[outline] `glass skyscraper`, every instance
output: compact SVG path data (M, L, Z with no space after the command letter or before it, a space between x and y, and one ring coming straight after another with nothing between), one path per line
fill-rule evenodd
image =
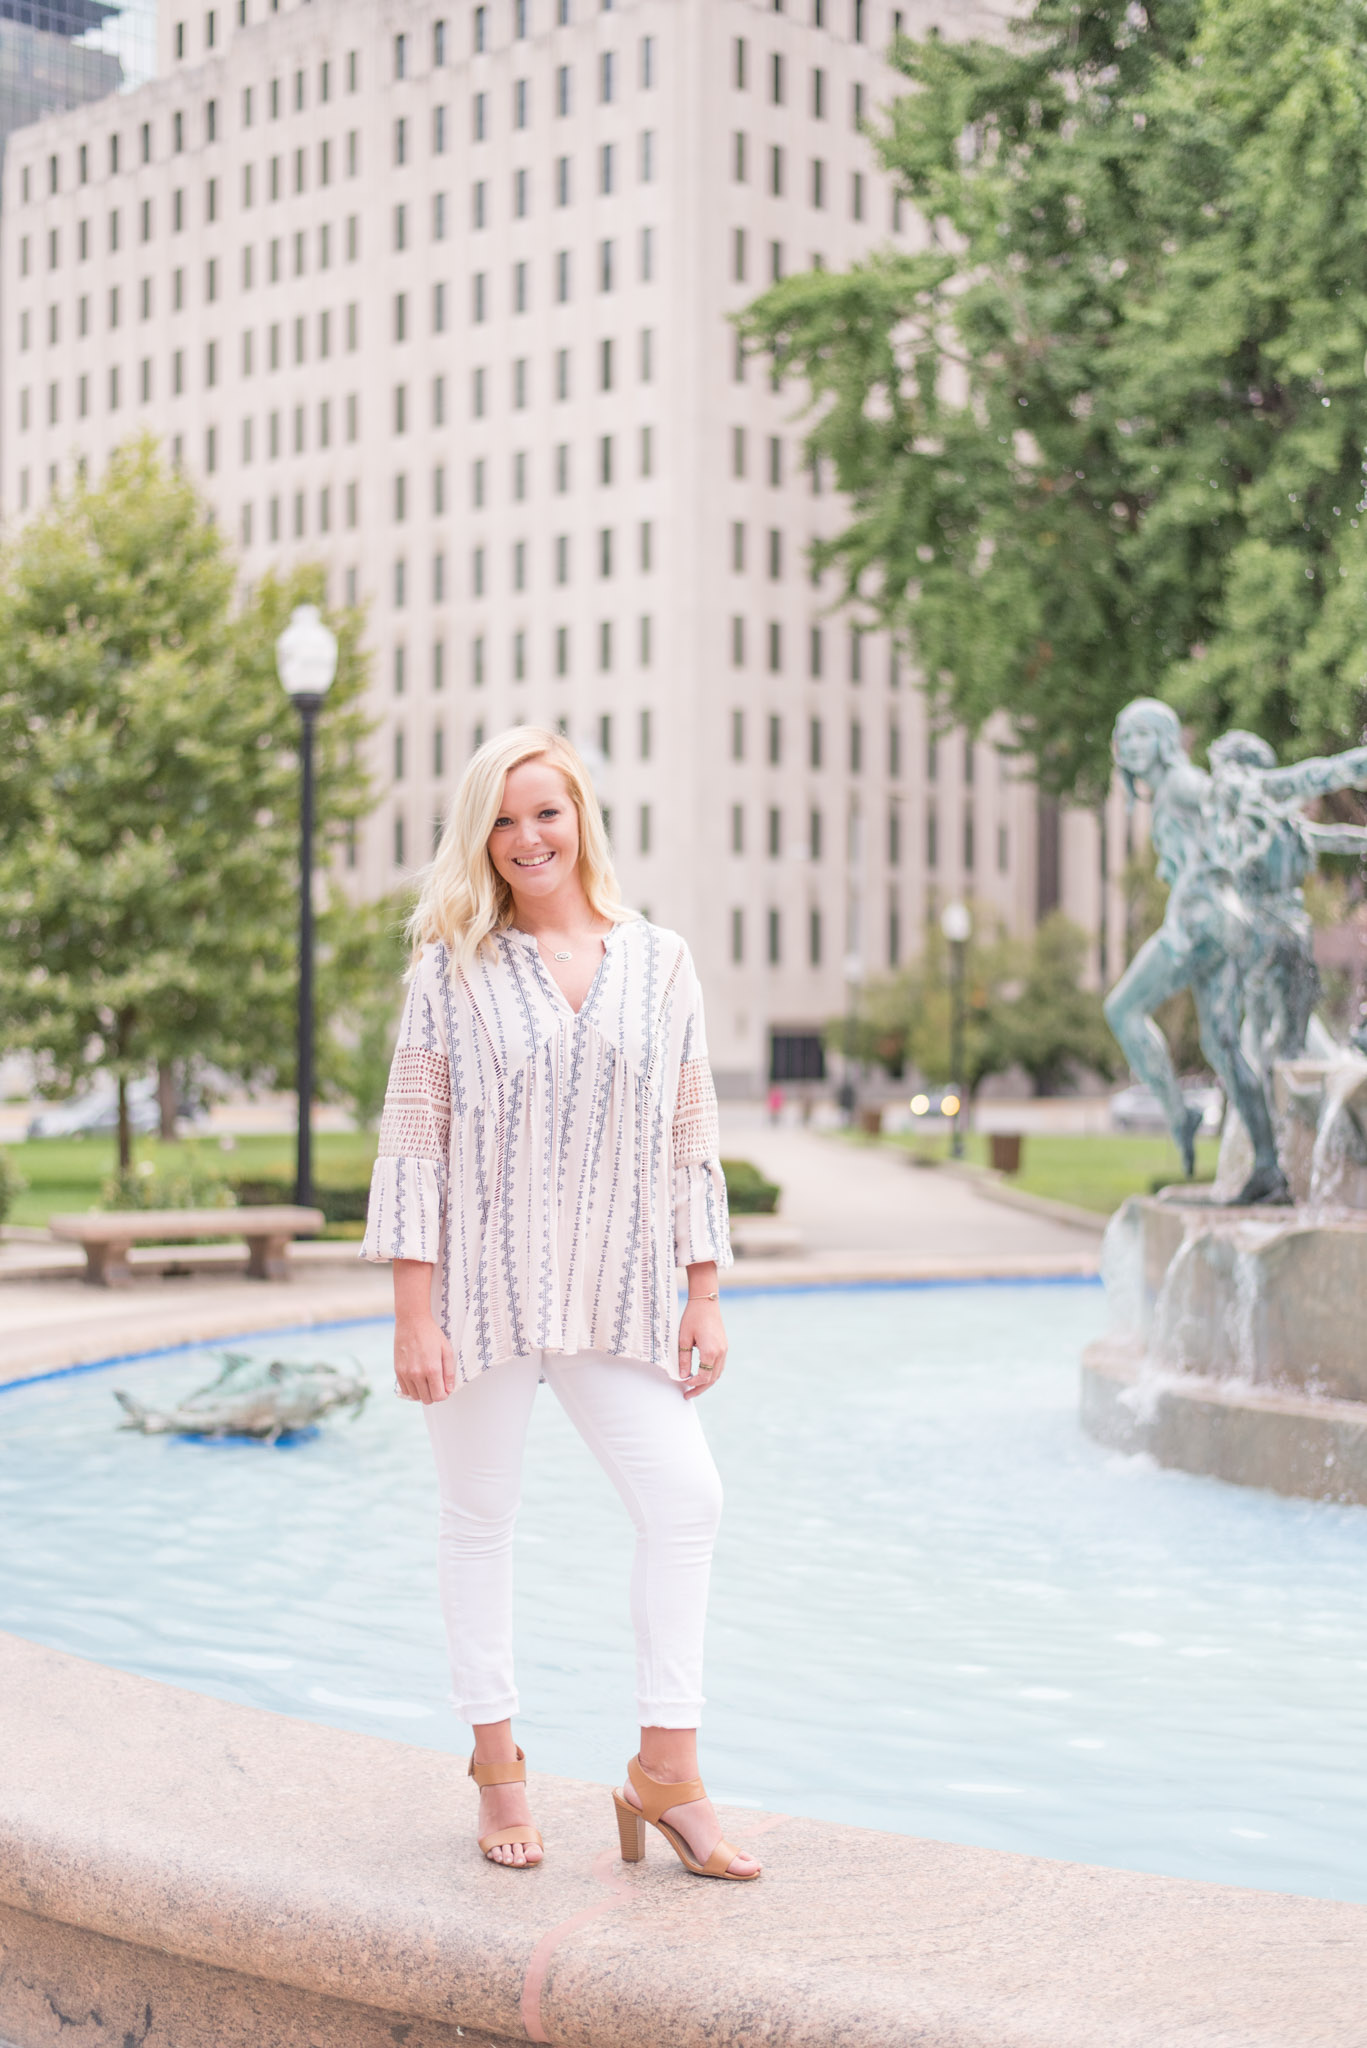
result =
M46 115L97 100L124 87L144 83L155 69L155 0L134 0L134 5L119 5L113 0L0 0L0 150L11 132Z

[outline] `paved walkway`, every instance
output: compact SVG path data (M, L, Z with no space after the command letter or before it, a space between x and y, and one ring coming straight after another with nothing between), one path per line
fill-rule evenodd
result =
M794 1123L773 1124L758 1106L722 1104L722 1154L750 1159L782 1187L780 1215L801 1232L807 1249L814 1254L894 1254L906 1258L970 1260L986 1269L1004 1261L1054 1257L1096 1260L1096 1234L1000 1204L980 1195L969 1181L938 1170L912 1167L893 1149L853 1143L837 1135L814 1132Z

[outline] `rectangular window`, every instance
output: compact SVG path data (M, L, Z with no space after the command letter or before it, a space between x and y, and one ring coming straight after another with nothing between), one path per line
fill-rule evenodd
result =
M648 855L651 851L651 805L643 804L639 807L638 822L638 850L641 855Z
M731 535L731 567L733 573L744 573L746 558L746 528L744 522L732 522Z
M770 621L768 627L768 667L770 673L780 673L782 669L782 629L779 621Z
M767 723L767 757L770 766L781 766L782 750L782 726L780 717L776 714L770 714Z
M473 95L472 104L472 133L474 142L483 142L487 137L487 93L479 92Z
M513 265L513 310L515 314L525 313L528 309L528 263L524 260L520 260Z
M732 245L732 282L744 282L746 278L747 260L747 239L746 230L742 227L737 227L733 230Z
M769 152L769 188L771 196L782 197L784 192L784 182L785 160L783 148L778 145L771 145Z
M606 294L614 289L614 242L608 238L599 244L599 289Z
M528 216L530 206L529 193L529 175L525 167L514 171L513 186L513 217L520 219Z
M554 671L557 677L563 677L569 673L569 629L563 625L555 627L554 636Z
M472 279L472 295L471 316L474 324L482 324L486 319L487 296L487 273L475 273Z
M770 99L772 104L780 105L784 104L786 83L784 59L781 53L776 52L771 55L770 66Z
M616 79L615 52L605 51L600 54L599 73L599 95L601 103L609 103L614 100Z
M514 82L513 91L513 119L512 124L515 130L521 130L527 128L529 121L529 85L527 80L521 79Z
M863 220L865 200L864 193L864 173L855 170L851 177L851 217L857 222Z
M653 381L653 330L646 329L641 331L639 339L639 368L640 380L645 384Z
M782 579L782 532L777 529L771 529L768 534L768 574L770 580L777 581Z
M767 913L767 960L770 965L779 965L781 960L781 912L776 908L770 908Z
M640 278L642 282L652 282L654 273L654 229L650 226L644 226L640 232Z
M648 184L653 182L655 177L655 137L653 131L642 131L639 140L639 174L640 182Z
M557 67L555 78L555 113L558 118L568 116L571 110L571 69L567 64Z
M599 578L608 579L613 576L614 551L614 535L612 529L606 528L599 531Z
M824 209L826 202L825 163L820 159L812 159L811 166L810 201L813 208Z
M863 731L861 721L857 719L851 719L849 727L849 771L852 775L861 773L863 766Z
M740 668L745 665L746 652L745 645L745 622L743 616L737 615L731 618L731 659L733 667Z
M527 408L529 386L527 358L515 359L512 368L512 402L514 410L523 410Z

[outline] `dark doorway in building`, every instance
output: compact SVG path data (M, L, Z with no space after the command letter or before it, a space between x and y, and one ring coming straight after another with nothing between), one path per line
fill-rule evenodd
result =
M770 1082L819 1082L825 1080L824 1050L820 1036L812 1032L789 1032L776 1030L771 1033Z

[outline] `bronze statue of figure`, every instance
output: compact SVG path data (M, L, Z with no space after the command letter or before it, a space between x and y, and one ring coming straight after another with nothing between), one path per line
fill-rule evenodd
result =
M1163 924L1140 950L1106 1000L1106 1016L1133 1069L1161 1101L1190 1176L1199 1115L1186 1106L1153 1010L1185 986L1194 995L1203 1052L1248 1131L1255 1162L1235 1204L1286 1203L1292 1198L1277 1156L1270 1090L1272 1062L1301 1054L1319 986L1301 885L1322 851L1360 850L1367 834L1354 827L1316 827L1299 814L1302 802L1331 790L1367 786L1367 747L1279 769L1268 743L1249 733L1228 732L1210 746L1211 776L1193 765L1185 752L1176 713L1156 699L1136 699L1121 712L1113 733L1113 755L1131 801L1142 783L1153 804L1152 834L1160 877L1171 887Z

